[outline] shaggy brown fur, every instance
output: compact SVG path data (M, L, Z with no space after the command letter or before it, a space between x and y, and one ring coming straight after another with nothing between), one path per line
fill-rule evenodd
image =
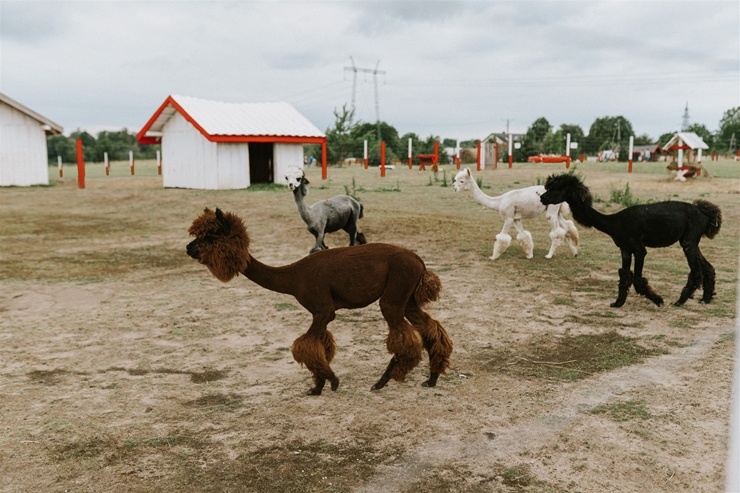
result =
M327 379L333 391L339 387L339 381L329 365L335 354L335 341L327 326L335 317L335 310L361 308L379 300L380 308L389 328L386 344L389 352L393 355L386 369L372 390L382 389L390 379L401 381L421 361L424 348L429 355L430 377L422 386L435 387L439 374L444 374L449 365L452 343L444 327L421 309L423 305L438 298L441 284L437 275L427 270L421 258L412 251L393 245L378 243L322 250L289 265L280 267L267 266L251 256L248 250L249 238L243 221L234 214L205 209L188 230L196 238L187 245L187 254L205 265L218 280L226 282L240 273L266 289L291 295L314 316L307 332L295 340L291 348L294 359L305 366L312 373L315 385L308 391L308 395L320 395Z

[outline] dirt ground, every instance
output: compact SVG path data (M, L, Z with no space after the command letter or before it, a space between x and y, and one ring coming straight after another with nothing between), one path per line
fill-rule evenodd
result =
M249 224L252 255L270 265L285 265L307 254L313 243L287 189L268 187L247 191L164 190L157 176L88 177L87 188L79 191L74 176L47 187L0 189L0 492L610 492L715 492L724 490L729 411L735 338L740 224L740 180L705 176L679 184L665 174L600 171L579 168L597 199L595 208L611 213L622 207L609 202L611 192L626 188L640 201L705 198L723 207L724 225L716 239L701 241L702 252L717 270L717 296L711 305L698 304L699 294L682 307L673 306L689 272L679 246L648 252L645 276L668 303L660 308L632 292L623 308L609 308L616 295L619 251L605 234L581 227L581 252L575 259L564 246L548 261L549 235L544 217L524 222L535 238L535 258L527 261L516 243L498 260L490 261L493 238L503 223L498 215L451 189L452 167L434 174L397 168L381 180L376 169L329 169L329 179L322 182L319 169L309 169L310 202L348 191L359 197L366 209L360 228L371 242L390 242L415 250L444 283L441 299L426 309L446 327L454 343L451 369L433 389L420 387L427 374L425 361L402 383L392 382L381 391L369 391L390 359L385 347L386 326L376 303L364 309L340 312L330 326L338 346L332 366L342 382L338 391L307 397L311 375L291 359L290 344L310 325L310 315L291 297L265 290L242 277L223 285L185 254L188 224L207 206L235 212ZM488 195L536 183L560 166L478 171ZM347 235L335 232L326 240L330 247L344 246Z

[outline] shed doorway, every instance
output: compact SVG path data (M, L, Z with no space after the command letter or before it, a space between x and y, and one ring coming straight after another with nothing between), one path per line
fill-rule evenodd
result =
M259 183L273 183L274 179L273 166L273 143L249 143L249 151L250 183L254 184Z

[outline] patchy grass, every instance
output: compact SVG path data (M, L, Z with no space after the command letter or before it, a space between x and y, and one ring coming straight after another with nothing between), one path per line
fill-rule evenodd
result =
M622 336L613 331L604 334L569 336L558 338L550 336L542 336L515 350L499 350L492 356L487 365L508 373L548 380L569 381L583 379L593 374L608 371L638 363L651 356L665 353L664 349L651 349L639 345L635 339Z
M593 414L607 414L613 421L620 422L635 420L646 420L651 418L652 416L645 406L644 402L637 400L630 400L630 401L611 403L598 406L590 411Z

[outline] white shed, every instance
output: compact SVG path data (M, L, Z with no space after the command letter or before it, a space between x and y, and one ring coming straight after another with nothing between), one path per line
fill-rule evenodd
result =
M141 144L161 143L163 186L198 189L244 189L255 183L283 183L282 177L289 166L303 166L303 144L326 144L326 135L289 104L284 102L266 103L228 103L181 96L170 95L136 136Z
M0 92L0 186L15 186L48 185L49 181L48 161L46 137L50 135L60 135L63 130L61 126L33 111Z
M710 148L695 132L677 132L663 147L663 151L678 151L678 166L679 168L683 166L684 151L687 150L692 151L697 149L697 160L700 165L702 158L702 150Z

